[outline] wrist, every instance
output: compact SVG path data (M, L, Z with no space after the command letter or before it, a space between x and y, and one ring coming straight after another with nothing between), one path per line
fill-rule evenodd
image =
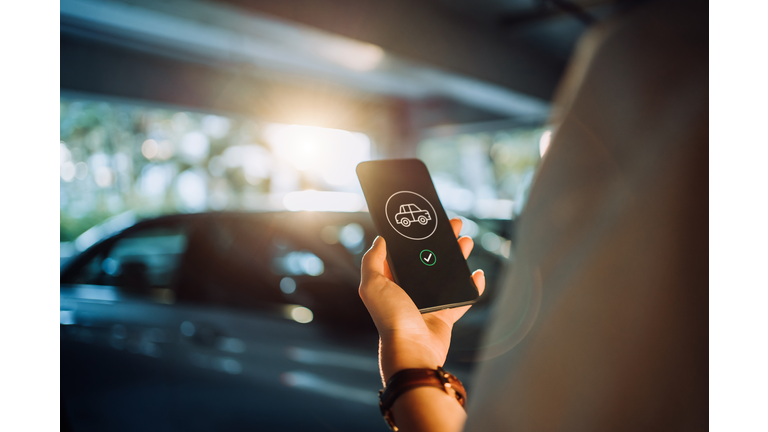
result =
M396 372L406 369L435 369L444 363L446 357L438 354L425 343L412 336L407 337L392 335L382 335L380 338L379 355L380 367L383 380L385 384Z
M400 371L388 380L387 386L379 392L379 406L383 416L391 429L395 431L399 430L396 424L401 426L405 424L409 425L408 430L450 430L444 426L464 424L464 410L457 409L466 405L466 392L461 382L453 375L439 367L435 370L431 369L410 369ZM425 427L424 414L433 419L440 418L439 422L430 421L426 422L438 427ZM445 423L446 417L452 413L453 421Z

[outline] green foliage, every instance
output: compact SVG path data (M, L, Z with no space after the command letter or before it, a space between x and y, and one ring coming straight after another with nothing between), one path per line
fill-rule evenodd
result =
M60 210L60 242L73 241L80 235L92 227L104 221L113 215L109 212L103 210L91 212L80 218L76 218L65 212Z

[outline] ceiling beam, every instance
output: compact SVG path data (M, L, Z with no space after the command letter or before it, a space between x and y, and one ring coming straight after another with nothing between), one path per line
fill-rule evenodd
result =
M235 5L319 28L355 39L378 45L388 51L409 59L420 61L443 70L471 77L521 93L550 101L563 70L561 63L527 47L509 42L499 29L483 25L465 17L450 13L431 1L391 0L221 0L219 2Z
M247 12L231 6L195 0L168 0L161 2L146 0L119 1L87 0L60 0L62 32L92 33L93 37L172 56L197 57L222 64L236 65L240 70L251 70L258 74L301 75L315 79L325 79L362 91L408 99L448 98L500 115L510 117L535 114L546 115L549 106L546 100L491 81L437 67L424 61L416 62L398 55L380 46L253 12ZM467 60L468 64L477 66L483 59L490 60L486 53ZM544 79L530 70L523 75L529 80ZM532 68L532 64L522 62L520 68ZM461 56L457 50L452 60ZM484 51L482 46L474 52Z

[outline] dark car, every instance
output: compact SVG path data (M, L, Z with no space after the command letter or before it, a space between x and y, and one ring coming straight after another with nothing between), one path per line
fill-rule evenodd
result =
M378 412L377 391L381 386L376 358L378 338L376 330L357 293L361 256L376 234L367 213L283 213L216 213L170 216L141 222L91 247L65 266L61 274L61 377L62 419L76 431L103 430L223 431L232 430L335 430L339 431L388 430ZM449 359L449 368L466 381L472 366L471 353L487 308L481 305L455 331L456 355ZM476 258L487 271L498 265L496 257L480 252Z

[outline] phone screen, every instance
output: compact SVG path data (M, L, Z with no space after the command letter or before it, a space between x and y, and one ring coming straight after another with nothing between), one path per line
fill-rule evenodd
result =
M440 202L426 166L419 159L395 159L363 162L357 166L357 173L374 223L387 245L387 259L395 282L406 291L422 313L474 303L478 297L478 293L447 216Z

